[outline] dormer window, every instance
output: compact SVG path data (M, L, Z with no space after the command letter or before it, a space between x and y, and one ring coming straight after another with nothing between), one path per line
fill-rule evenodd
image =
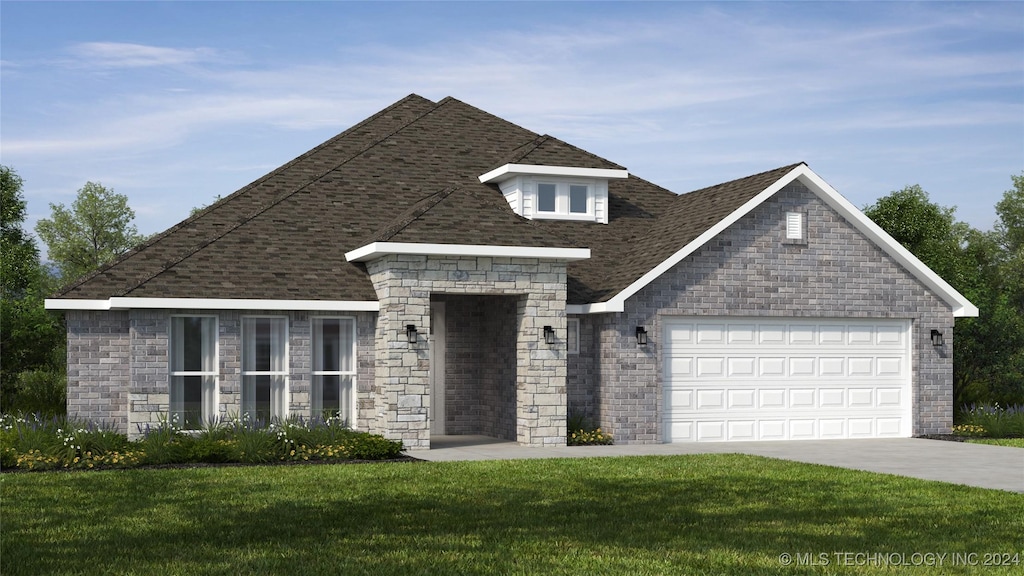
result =
M628 177L627 170L508 164L481 176L481 183L497 183L510 206L517 214L530 219L554 219L608 223L608 180Z
M589 184L577 183L537 182L537 212L541 215L585 215L592 214L592 207L595 203L592 198L594 186Z

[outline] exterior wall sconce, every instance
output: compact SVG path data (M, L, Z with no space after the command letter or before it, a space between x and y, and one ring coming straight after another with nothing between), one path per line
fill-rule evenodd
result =
M551 345L555 344L555 332L552 326L544 326L543 330L543 334L544 340L546 344Z
M937 330L932 329L930 333L931 341L932 345L936 347L940 347L944 345L944 340L943 333Z
M417 342L417 330L415 324L406 324L406 334L408 343L412 344Z
M637 344L640 346L646 346L648 343L648 334L645 328L639 325L636 329L636 334Z

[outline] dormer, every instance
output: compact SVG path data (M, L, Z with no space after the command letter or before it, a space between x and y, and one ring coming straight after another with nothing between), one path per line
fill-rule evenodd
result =
M516 164L507 164L478 177L481 182L497 184L514 212L528 219L544 219L586 221L608 224L608 180L628 178L628 170Z

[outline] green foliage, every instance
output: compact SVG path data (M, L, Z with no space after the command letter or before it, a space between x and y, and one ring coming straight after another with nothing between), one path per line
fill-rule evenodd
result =
M930 201L927 193L916 184L891 193L864 209L864 213L928 266L953 286L964 286L970 274L961 256L961 248L966 241L970 228L965 224L956 221L954 217L955 208L942 207Z
M22 196L23 183L21 178L8 166L0 166L0 290L4 301L20 298L39 281L39 255L33 239L21 228L26 216L26 204Z
M172 421L164 420L155 426L146 426L141 439L132 442L109 426L78 422L62 417L50 417L35 414L27 416L7 415L0 417L0 467L33 470L64 468L92 468L195 463L263 463L287 461L348 460L378 460L399 458L403 445L380 436L349 430L338 419L306 421L298 419L263 426L235 418L222 423L211 423L199 432L184 432Z
M704 454L691 456L551 459L340 466L278 466L112 471L83 474L7 475L1 479L3 550L0 569L5 575L167 574L370 574L383 576L412 574L701 575L855 574L859 575L1020 574L1020 566L984 566L983 554L1020 554L1024 520L1024 497L1020 494L745 455ZM943 566L909 566L913 553L974 553L975 562L955 564L948 555ZM844 566L836 564L836 552L855 552L885 558L901 553L908 563L900 566L868 562ZM830 566L784 565L779 555L800 553L815 560L826 553Z
M602 431L600 427L593 427L586 418L577 414L567 417L567 446L574 446L597 445L610 445L614 443L611 435Z
M50 204L52 216L37 223L36 231L47 246L49 257L60 270L62 281L68 283L99 268L105 263L123 254L141 243L144 239L132 223L135 213L128 205L127 197L94 182L88 182L80 190L70 209L61 204Z
M976 437L1001 438L1024 438L1024 405L1012 406L1004 408L997 404L972 406L962 410L959 418L960 424L954 427L954 434Z
M1013 176L1014 189L1006 192L995 208L1000 218L992 232L981 232L955 220L954 209L933 204L920 186L911 186L892 193L864 209L866 214L979 308L979 318L958 318L953 341L954 371L954 406L960 406L998 401L1004 405L1024 404L1024 174Z
M12 401L12 405L16 411L27 413L37 413L48 417L61 416L66 413L66 393L67 381L65 371L61 369L54 369L47 368L22 371L18 377L18 385Z
M33 238L22 229L26 211L22 192L23 182L15 172L6 166L0 166L0 258L0 349L4 355L0 367L0 407L8 411L51 411L49 403L38 404L52 389L32 390L25 388L36 383L45 385L53 382L65 364L64 341L64 329L61 317L44 309L44 298L50 288L50 279L40 264L38 251ZM54 374L53 378L43 377L42 373ZM19 404L27 399L28 405ZM65 411L61 404L59 412Z

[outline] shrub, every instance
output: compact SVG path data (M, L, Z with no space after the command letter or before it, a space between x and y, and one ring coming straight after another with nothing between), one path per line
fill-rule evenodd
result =
M66 376L63 370L37 369L19 373L17 381L17 385L10 404L4 408L9 412L36 413L46 416L62 416L66 414Z
M1024 406L1011 406L1005 409L997 403L990 405L973 405L962 409L959 420L962 423L954 427L954 433L969 436L999 438L1005 438L1024 437Z
M595 445L609 445L613 444L613 439L611 435L603 432L600 427L595 428L590 425L586 418L578 415L571 415L567 420L567 445L572 446Z
M213 422L200 431L181 431L174 418L141 428L142 439L132 442L109 425L98 425L36 414L28 417L0 416L0 467L33 470L60 468L91 468L130 467L147 464L171 464L195 462L221 463L232 462L260 463L288 460L373 460L399 457L403 444L378 436L350 430L341 419L311 420L294 419L281 423L275 422L265 426L258 422L235 418L224 422Z

